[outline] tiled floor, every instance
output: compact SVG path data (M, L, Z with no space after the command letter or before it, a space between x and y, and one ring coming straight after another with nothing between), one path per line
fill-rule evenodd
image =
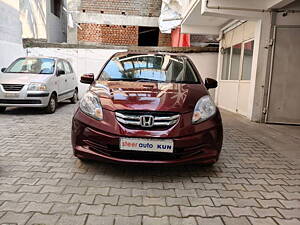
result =
M73 156L70 140L71 119L75 106L67 103L60 106L55 114L49 115L30 109L10 109L0 116L0 223L35 224L44 224L48 225L57 224L69 225L84 224L103 224L107 225L142 224L183 224L188 225L199 224L259 224L300 224L300 168L299 163L293 161L267 145L243 128L243 124L231 126L227 114L224 119L224 145L220 160L214 167L189 166L171 167L141 167L104 164L96 162L82 163Z

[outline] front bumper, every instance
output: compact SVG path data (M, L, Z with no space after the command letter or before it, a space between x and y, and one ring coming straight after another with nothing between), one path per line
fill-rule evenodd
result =
M202 131L189 135L180 137L172 137L164 136L165 139L172 139L174 143L174 149L173 153L163 153L120 150L119 146L120 138L125 136L134 138L138 136L123 134L115 134L103 131L87 125L85 115L78 110L73 119L72 130L72 143L75 156L86 159L91 159L122 164L162 164L204 164L213 163L218 160L221 149L223 136L222 129L222 125L218 124ZM137 138L149 138L149 135L146 136L140 136ZM160 138L156 136L155 139Z
M38 91L27 91L27 86L24 86L21 91L5 91L1 85L0 86L0 106L5 107L45 107L48 105L50 96L49 92L45 92L41 91L37 92Z

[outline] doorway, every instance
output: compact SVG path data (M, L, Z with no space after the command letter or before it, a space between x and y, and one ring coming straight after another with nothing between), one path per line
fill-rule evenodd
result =
M219 80L218 97L218 105L223 108L230 111L238 113L245 116L250 117L249 110L249 102L251 82L252 68L253 55L254 49L254 38L246 40L229 47L222 49L222 61L221 76Z
M159 32L159 28L157 27L139 27L138 45L139 46L158 46Z
M271 69L271 76L270 76L268 93L267 106L266 122L269 123L296 124L300 124L300 103L299 105L300 93L299 89L300 85L300 78L299 74L300 68L299 60L300 56L300 26L276 26L274 32L275 43L273 47L273 54Z

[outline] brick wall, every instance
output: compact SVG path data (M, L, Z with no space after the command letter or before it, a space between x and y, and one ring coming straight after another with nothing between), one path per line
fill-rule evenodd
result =
M159 41L158 46L171 46L171 34L164 34L160 32L159 33Z
M215 43L220 42L216 39L218 39L218 35L201 35L191 34L191 42L193 42L198 43L196 42L203 43Z
M77 37L79 42L93 42L101 44L128 46L126 45L132 46L130 45L137 46L138 44L138 26L124 26L114 25L92 24L79 24L82 30L78 29L78 33ZM165 34L159 33L159 41L158 46L171 46L171 34Z
M80 24L81 29L83 30L78 29L78 41L87 42L94 42L102 44L115 45L138 45L138 27L134 26L125 26L113 25L91 24Z
M81 10L84 12L97 12L105 14L130 15L140 16L153 17L157 17L160 15L160 11L162 2L162 0L82 0L81 3Z

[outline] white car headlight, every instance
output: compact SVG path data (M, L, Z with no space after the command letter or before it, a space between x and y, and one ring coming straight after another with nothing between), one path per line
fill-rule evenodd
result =
M94 118L94 119L101 120L103 119L103 113L100 101L98 97L93 93L91 92L87 92L83 97L80 102L80 109L86 114Z
M47 86L45 84L41 83L30 83L27 90L30 91L47 91Z
M216 107L213 101L209 95L206 95L199 99L195 107L192 119L192 123L195 124L202 122L208 119L213 116L216 112Z

